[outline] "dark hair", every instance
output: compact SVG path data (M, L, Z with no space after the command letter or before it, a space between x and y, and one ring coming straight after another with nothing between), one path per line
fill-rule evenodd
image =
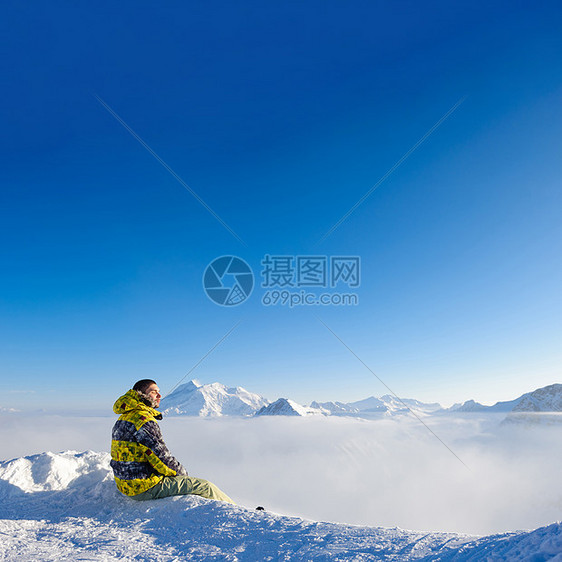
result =
M139 391L144 394L147 390L150 385L152 384L156 384L157 383L153 380L149 379L143 379L136 382L133 387L133 390L138 391Z

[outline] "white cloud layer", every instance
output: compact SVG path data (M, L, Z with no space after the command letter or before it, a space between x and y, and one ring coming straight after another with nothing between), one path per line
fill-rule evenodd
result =
M169 418L160 423L170 449L191 474L212 480L239 503L251 507L260 504L275 512L314 519L368 525L397 526L408 529L449 531L482 534L518 529L532 529L559 519L562 508L559 468L562 464L562 425L529 427L499 425L502 416L437 417L430 419L432 428L470 468L465 467L419 421L406 419L375 421L335 418L281 418L234 419ZM11 414L0 414L1 458L6 459L47 451L86 450L108 451L113 418Z

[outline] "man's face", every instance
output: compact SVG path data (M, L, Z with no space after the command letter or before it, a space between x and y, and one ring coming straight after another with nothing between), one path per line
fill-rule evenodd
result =
M145 393L150 397L153 402L155 408L158 408L160 404L161 398L160 390L157 384L153 383L147 389Z

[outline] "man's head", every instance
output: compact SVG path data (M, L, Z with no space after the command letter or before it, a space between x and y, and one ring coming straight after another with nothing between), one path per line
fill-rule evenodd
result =
M140 393L142 397L146 399L153 408L157 408L160 404L161 398L160 390L158 386L154 380L148 379L143 379L138 381L137 381L132 389Z

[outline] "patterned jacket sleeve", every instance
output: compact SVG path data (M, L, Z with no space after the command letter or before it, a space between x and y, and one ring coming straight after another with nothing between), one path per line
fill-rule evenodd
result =
M148 421L139 429L136 436L139 443L147 447L147 458L156 471L167 476L174 472L179 475L188 475L187 471L175 457L170 452L165 444L158 424L154 421Z

